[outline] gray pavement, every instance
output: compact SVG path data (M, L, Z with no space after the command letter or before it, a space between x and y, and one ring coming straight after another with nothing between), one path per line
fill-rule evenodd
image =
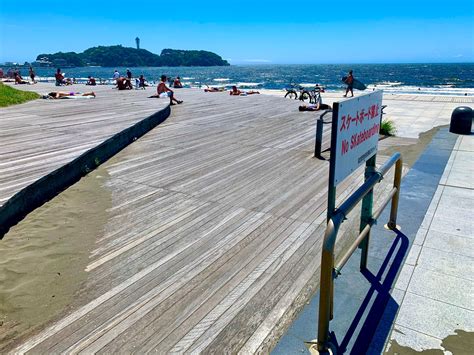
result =
M434 196L391 295L400 306L386 349L387 353L406 353L431 349L439 349L445 353L462 354L472 353L474 337L474 233L472 213L474 209L474 135L459 136Z

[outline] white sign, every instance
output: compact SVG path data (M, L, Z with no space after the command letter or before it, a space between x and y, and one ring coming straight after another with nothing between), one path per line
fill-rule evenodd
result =
M334 165L335 177L334 186L338 185L342 181L377 152L379 136L381 113L383 91L375 91L374 92L347 100L338 103L337 125L332 127L337 127L337 136L335 150L335 156Z

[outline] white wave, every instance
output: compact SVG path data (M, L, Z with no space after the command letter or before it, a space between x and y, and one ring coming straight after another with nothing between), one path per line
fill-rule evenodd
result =
M302 83L298 85L305 88L312 88L320 84L312 83Z
M261 86L264 84L262 83L245 82L239 82L235 85L241 87L254 87Z
M193 80L196 78L192 77L184 77L181 79L186 80Z
M232 79L228 78L216 78L214 79L213 80L213 81L222 82L228 81Z

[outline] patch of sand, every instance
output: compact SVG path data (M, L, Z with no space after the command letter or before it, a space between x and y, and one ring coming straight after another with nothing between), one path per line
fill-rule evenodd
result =
M0 353L21 339L44 327L48 323L66 312L70 306L79 302L76 296L87 276L84 270L89 261L89 254L97 237L101 235L108 218L107 210L111 205L111 194L104 186L107 173L105 169L99 168L30 214L21 222L10 230L0 242Z

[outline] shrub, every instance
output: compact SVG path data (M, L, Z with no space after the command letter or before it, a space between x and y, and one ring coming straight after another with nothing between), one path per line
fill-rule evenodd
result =
M396 128L394 122L388 119L386 119L382 121L380 128L380 134L388 136L394 136L396 132Z

